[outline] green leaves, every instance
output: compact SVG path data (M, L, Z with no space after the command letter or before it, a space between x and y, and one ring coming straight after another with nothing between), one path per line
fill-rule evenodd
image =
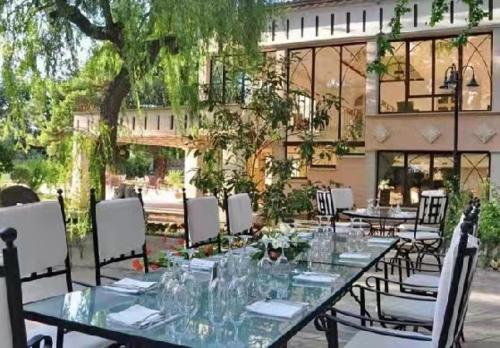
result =
M377 38L377 50L378 48L377 58L368 64L367 68L367 72L382 75L387 72L387 68L384 62L384 57L394 54L390 41L398 40L403 28L401 19L412 10L409 6L409 0L397 0L394 9L394 15L389 24L390 30L390 34L380 33ZM458 47L466 45L468 41L468 35L473 28L478 26L481 22L488 14L482 9L483 4L483 0L463 0L464 3L468 5L468 10L467 28L453 40L453 44ZM432 0L431 10L430 25L435 26L444 19L444 14L449 11L449 0Z

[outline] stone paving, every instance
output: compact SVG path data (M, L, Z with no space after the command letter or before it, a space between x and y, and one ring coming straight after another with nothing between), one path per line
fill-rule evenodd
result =
M466 319L465 332L466 343L462 346L466 348L487 348L500 347L500 272L495 272L490 270L478 269L473 285L473 290ZM23 291L25 302L63 292L65 287L63 277L59 279L42 280L36 284L26 284ZM288 348L318 348L327 347L324 335L316 330L311 323L288 343ZM75 266L73 270L73 279L93 283L94 272L90 266ZM123 264L109 268L108 274L120 277L130 273L130 261ZM337 305L341 308L357 313L359 309L350 296L346 296ZM77 340L72 340L70 336L65 341L65 347L78 348L91 348L87 345L83 346ZM346 342L355 331L341 326L341 342ZM29 323L28 332L39 327L37 323Z

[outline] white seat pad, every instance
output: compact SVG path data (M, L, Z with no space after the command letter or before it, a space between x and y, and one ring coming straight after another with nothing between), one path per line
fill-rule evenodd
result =
M421 224L417 225L417 231L428 232L435 232L435 233L439 232L439 227L430 225L419 225ZM398 225L398 229L401 231L412 231L412 233L415 229L415 225L413 224L406 223Z
M388 296L382 296L381 301L381 311L384 316L389 317L414 321L432 322L435 308L435 302L428 301L414 300Z
M370 224L365 222L357 221L353 223L349 222L335 222L335 226L338 227L350 227L353 225L359 227L364 227L369 228L370 226Z
M358 331L355 335L345 346L345 348L364 348L368 347L373 348L428 348L432 347L432 341L418 341L418 340L387 336L365 331ZM376 330L394 332L400 334L405 334L405 332L386 329L381 330L378 328ZM424 336L424 335L412 332L406 332L410 336Z
M415 290L426 291L431 291L436 292L439 284L439 276L435 275L421 274L413 274L404 281L403 284L408 287L413 287L411 286L416 285Z
M417 233L411 232L400 232L396 233L396 236L402 239L409 240L436 240L441 239L440 235L438 233L430 232L423 232L417 231Z
M82 333L72 331L68 332L64 335L64 347L85 348L103 348L108 347L115 342L100 337L82 334ZM28 339L37 335L43 335L52 337L53 341L53 346L56 347L57 333L57 329L56 327L38 323L30 321L26 321L27 331L27 335Z

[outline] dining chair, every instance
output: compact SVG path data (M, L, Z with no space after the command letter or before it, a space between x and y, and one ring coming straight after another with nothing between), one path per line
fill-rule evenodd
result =
M253 233L252 229L253 225L253 213L251 199L249 193L240 193L229 196L225 190L224 195L227 228L228 234L232 235L245 234L252 235Z
M316 200L318 213L317 216L318 221L321 222L326 220L333 225L336 217L336 211L335 206L333 200L331 189L329 187L322 190L318 189L316 192Z
M221 250L219 212L218 199L214 196L209 196L194 198L187 198L185 188L183 188L184 225L185 231L185 244L186 248L193 248L204 245L217 243L219 253Z
M102 278L114 280L118 280L118 278L102 274L101 269L110 264L132 259L142 259L145 273L149 272L146 245L146 225L143 207L142 194L140 190L137 197L97 201L95 193L95 189L91 189L90 196L90 212L93 240L96 285L101 285Z
M348 209L342 201L342 197L345 193L345 189L332 189L329 187L324 188L326 189L316 191L316 199L318 211L317 219L320 223L326 219L330 222L335 232L345 231L353 226L359 228L371 228L370 224L361 220L353 222L347 221L338 221L338 207L337 207L333 190L340 190L339 200L345 208L342 210L352 209L353 203Z
M429 191L422 191L419 198L419 203L414 224L403 224L398 226L399 231L395 234L404 242L398 246L398 253L407 255L416 251L417 255L416 263L418 267L426 255L434 256L440 268L441 261L437 254L441 246L448 203L448 197L445 191L439 190L431 190Z
M397 268L398 281L400 292L436 297L441 270L436 269L436 264L428 263L421 263L419 268L412 266L408 260L400 258L397 263L390 265ZM473 199L464 210L459 223L467 221L473 224L472 233L473 236L478 237L480 213L481 212L479 199ZM384 278L388 279L389 275L387 269L388 262L383 260L379 262L384 265ZM457 232L456 228L453 235L454 237Z
M463 328L474 271L476 266L479 240L471 234L473 227L470 222L466 221L460 225L460 233L458 237L453 239L452 243L443 263L442 274L440 278L437 297L431 323L427 323L420 321L412 322L375 319L362 310L359 315L334 308L319 315L315 320L315 325L318 330L325 332L329 347L339 347L338 338L338 323L359 330L347 343L344 347L349 348L366 347L367 343L374 347L450 348L456 346L460 346L459 342ZM432 326L432 335L427 335L417 332L408 332L387 328L390 327L411 327L415 328ZM374 322L380 324L380 328L373 326ZM353 320L360 320L360 325Z
M343 187L341 188L331 188L330 190L332 195L333 201L337 211L340 212L344 210L349 210L353 209L354 205L354 197L353 193L352 188L348 187Z
M0 335L2 342L2 347L7 348L48 348L52 347L52 339L50 336L38 335L34 336L27 340L27 336L23 311L23 301L21 283L20 268L17 249L14 243L17 237L17 231L13 228L3 228L0 232L0 237L6 245L2 251L3 257L3 261L0 267Z
M9 226L17 230L17 251L19 258L20 277L25 300L31 301L55 295L55 292L65 293L73 291L73 284L82 284L72 279L66 232L66 220L63 191L58 189L58 201L46 201L3 208L0 208L0 226ZM65 333L62 328L56 328L45 325L39 325L29 331L53 336L58 347L62 347ZM92 341L98 346L108 346L110 341L77 333L71 333L73 339L77 338L81 341ZM60 289L58 282L64 276L64 284Z

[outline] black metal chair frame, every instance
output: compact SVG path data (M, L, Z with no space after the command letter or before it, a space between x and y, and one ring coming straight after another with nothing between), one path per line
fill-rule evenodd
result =
M17 237L17 231L12 228L6 228L0 231L0 238L5 242L6 246L3 250L3 266L0 266L0 277L5 277L6 285L8 306L12 336L13 348L48 348L52 347L52 338L49 336L37 335L27 340L27 336L23 311L22 282L20 276L17 248L14 246L14 242Z
M253 227L249 227L251 228L247 230L245 230L236 234L232 234L230 228L230 223L229 206L229 202L228 200L230 196L228 194L227 190L224 190L224 201L223 205L226 216L226 224L227 234L230 235L235 235L235 236L239 235L243 235L245 234L254 236L253 235Z
M121 254L116 257L112 257L108 259L100 260L99 251L98 232L96 214L96 206L98 202L96 197L95 190L93 187L90 191L90 213L93 241L95 268L95 280L97 286L101 285L102 278L106 278L112 280L119 280L118 278L102 274L100 269L103 267L110 264L127 260L142 258L144 263L144 269L145 273L149 273L149 266L146 247L146 241L142 246L142 253L137 253L133 250L128 254ZM143 208L144 205L142 195L142 189L139 189L137 196Z
M220 230L216 238L210 238L206 240L191 244L189 234L188 211L187 204L189 199L187 197L185 188L182 189L183 199L184 221L184 237L185 245L186 249L196 248L202 246L212 244L217 244L218 253L220 253L222 249L222 243L221 239ZM215 192L213 196L217 198L217 194Z
M396 254L393 260L401 256L410 261L411 265L413 265L409 254L413 253L417 253L416 266L417 268L423 262L423 258L427 255L434 256L440 269L441 267L441 260L436 255L442 245L442 237L448 204L448 197L444 195L444 203L443 214L440 218L441 205L435 202L440 202L443 196L428 196L420 194L419 197L419 204L417 209L413 235L414 233L414 240L410 242L404 240L398 245ZM427 240L416 240L419 225L439 225L438 239L426 241ZM423 201L423 207L424 211L429 206L429 214L420 218L420 215L422 203Z
M476 248L467 248L468 234L473 234L473 225L468 220L461 225L462 233L458 248L458 253L453 272L449 295L444 317L444 326L439 339L439 347L445 347L449 331L453 329L453 339L454 343L460 346L460 338L462 337L463 325L462 319L465 315L467 308L467 303L472 279L471 272L473 271L472 263L475 255L479 250ZM315 325L318 330L325 332L329 347L339 347L338 340L338 323L357 329L383 335L415 340L431 341L430 337L420 336L410 336L406 333L399 334L395 332L380 330L373 328L373 323L379 323L383 327L391 326L397 328L413 327L415 329L422 327L429 329L429 323L405 321L399 321L383 319L375 319L368 315L366 307L360 306L360 315L345 312L334 308L330 309L330 315L326 312L318 316L315 320ZM457 319L455 327L451 328L450 322L454 313L454 307L456 303L458 294L458 289L462 275L463 264L467 256L469 263L465 277L464 290L462 296L459 300L460 304L457 315ZM352 321L342 319L337 317L337 313L360 320L360 326ZM376 289L370 289L370 291L376 291L378 296L380 292L380 281L388 281L385 279L377 281ZM361 295L361 301L364 301L364 295ZM367 327L366 323L370 323L370 327Z
M400 292L418 295L437 297L437 289L432 289L428 286L409 285L404 283L404 276L407 278L414 274L421 273L433 274L440 275L440 269L439 265L424 262L420 259L418 264L414 266L411 261L406 258L394 258L389 262L381 260L377 266L378 269L382 263L384 267L384 279L389 279L388 266L390 265L392 269L397 267L398 273L398 283L400 283ZM473 225L472 234L477 237L479 229L480 206L480 202L478 198L474 198L463 211L464 217L464 221L468 221ZM434 255L440 258L444 258L445 254L436 254ZM427 267L424 270L423 266Z

